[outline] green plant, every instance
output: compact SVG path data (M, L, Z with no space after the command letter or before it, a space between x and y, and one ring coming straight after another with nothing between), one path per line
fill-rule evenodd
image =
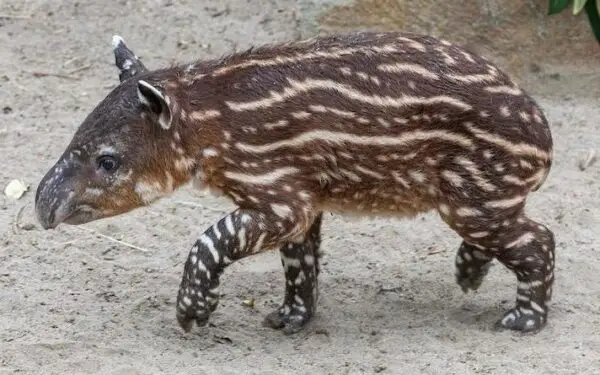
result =
M561 12L571 5L572 5L572 9L573 15L578 15L583 10L585 10L593 32L597 40L600 42L600 0L549 0L549 15L557 14Z

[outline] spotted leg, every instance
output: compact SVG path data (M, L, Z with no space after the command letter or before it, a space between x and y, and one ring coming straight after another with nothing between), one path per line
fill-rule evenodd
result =
M524 332L537 332L545 326L547 318L547 303L551 297L554 278L554 254L555 246L553 233L546 227L529 219L523 212L524 205L522 198L516 205L511 201L496 201L502 203L502 207L470 206L464 205L454 210L450 209L450 205L442 205L440 211L442 218L465 240L458 252L456 260L457 268L457 280L463 289L477 289L494 257L516 275L518 282L516 303L494 326L499 329L509 329Z
M538 331L546 325L548 308L547 303L551 300L554 277L554 264L555 242L554 234L546 227L524 216L520 216L510 227L506 233L506 239L502 244L502 250L498 255L497 259L517 275L518 283L517 291L516 306L508 311L496 324L496 328L517 330L525 332L533 332Z
M305 200L296 200L295 206L270 204L271 209L253 210L237 210L218 221L201 235L192 248L186 261L177 299L177 321L184 331L190 331L195 321L198 326L206 326L210 314L217 308L219 277L226 267L234 261L256 253L281 246L304 236L314 218L309 203Z
M457 253L455 261L456 269L456 281L466 294L470 290L476 291L479 288L488 272L493 258L490 254L476 248L475 246L463 241Z
M281 261L284 269L286 284L283 304L277 309L265 317L265 324L275 329L282 329L284 333L290 334L300 331L310 320L315 313L318 296L318 276L319 272L320 244L321 240L320 233L322 214L319 213L301 242L288 242L280 248Z

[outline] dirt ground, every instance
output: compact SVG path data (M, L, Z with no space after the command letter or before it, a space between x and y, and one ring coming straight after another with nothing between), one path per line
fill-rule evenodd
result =
M503 9L497 1L481 1L481 6L466 10L440 1L424 1L422 9L405 1L367 0L330 7L334 2L278 0L168 1L0 1L0 153L4 156L0 176L2 190L11 179L21 179L31 187L19 201L0 195L0 374L513 374L600 374L600 161L581 171L577 163L590 149L600 153L600 106L598 102L600 50L583 18L574 19L568 12L550 20L532 10L546 1L510 1ZM174 318L174 303L183 265L192 242L209 226L233 207L226 201L200 196L187 187L149 208L79 227L61 226L53 231L42 231L33 215L34 192L41 177L57 158L86 114L119 82L110 46L112 34L120 33L151 68L179 60L216 56L254 44L297 38L323 32L358 28L400 28L427 31L479 46L515 73L544 107L552 124L557 156L547 184L529 200L529 213L555 230L557 241L556 285L547 328L535 336L493 331L491 326L514 301L516 279L497 262L477 294L464 295L454 281L453 257L461 240L434 215L426 215L411 221L384 219L358 221L334 215L325 217L323 233L324 265L320 280L321 298L314 322L303 332L291 337L261 326L262 317L278 305L283 295L283 274L277 252L258 255L229 266L222 278L223 297L210 327L183 334ZM256 300L254 309L242 305L247 298Z

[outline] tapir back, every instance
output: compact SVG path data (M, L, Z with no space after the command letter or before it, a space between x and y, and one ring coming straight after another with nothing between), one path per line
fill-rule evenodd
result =
M199 98L183 118L217 135L213 147L221 156L222 170L229 172L229 178L217 171L211 176L212 182L239 196L243 191L244 179L281 170L292 180L311 186L330 209L337 206L374 212L394 210L418 212L437 206L444 189L450 192L459 182L472 185L472 196L484 194L489 198L513 194L517 190L537 188L549 170L552 142L546 121L535 102L504 73L490 62L459 47L431 37L396 33L359 33L258 48L207 64L193 64L183 67L180 81L170 84L176 97L179 90L185 90L185 95Z

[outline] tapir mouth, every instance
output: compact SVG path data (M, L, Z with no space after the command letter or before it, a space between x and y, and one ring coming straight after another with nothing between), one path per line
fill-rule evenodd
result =
M62 174L56 173L52 170L47 174L41 182L36 193L35 208L38 221L44 229L53 229L62 223L73 225L82 224L93 220L98 217L98 210L86 202L81 201L75 185L69 177L65 177L64 172L69 170L64 169Z
M63 224L74 225L78 225L86 223L91 221L95 219L96 215L96 211L88 205L82 205L75 209L62 220Z
M39 198L36 199L36 212L38 220L44 229L54 229L67 218L73 214L76 210L71 200L71 199L74 194L72 191L66 194L61 194L61 196L51 198L45 195L38 194Z
M94 220L97 216L97 210L86 204L74 204L70 202L65 202L65 203L55 208L45 211L42 215L42 211L38 211L38 218L44 229L55 229L59 224L78 225L83 224Z

